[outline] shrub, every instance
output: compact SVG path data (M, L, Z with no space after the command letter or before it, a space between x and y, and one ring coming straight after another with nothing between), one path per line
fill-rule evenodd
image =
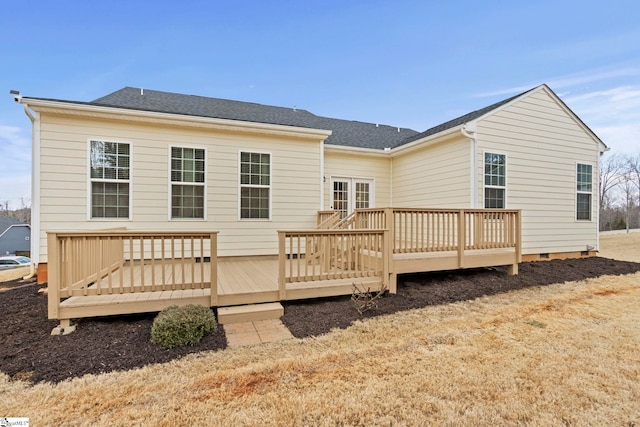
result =
M191 304L186 306L171 306L160 312L154 320L151 331L151 343L158 344L165 348L170 348L187 345L194 345L198 343L207 332L215 331L217 325L215 317L213 313L209 308L199 305L195 305Z

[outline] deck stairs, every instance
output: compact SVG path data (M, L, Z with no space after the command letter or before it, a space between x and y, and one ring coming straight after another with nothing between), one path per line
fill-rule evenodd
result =
M351 229L356 219L356 213L355 211L345 217L336 221L328 221L318 225L317 229ZM308 240L306 246L309 250L305 256L308 264L313 264L318 262L325 249L317 241L315 244ZM342 262L348 250L340 250L336 253L332 253L331 260L332 265L338 264Z
M271 303L265 303L223 307L218 307L218 323L223 325L232 323L249 322L272 319L280 319L284 313L284 307L278 302L273 302Z

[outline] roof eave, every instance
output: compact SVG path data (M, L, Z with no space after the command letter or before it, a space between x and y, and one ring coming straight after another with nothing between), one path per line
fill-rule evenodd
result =
M325 143L324 146L325 151L331 152L348 153L373 156L384 157L389 155L390 150L383 150L371 148L367 148L351 146L341 145L337 145Z
M225 119L141 110L109 106L96 105L85 103L77 103L70 101L57 101L23 97L20 102L35 111L82 116L110 118L119 118L126 117L135 121L143 121L173 125L182 125L213 128L221 130L283 135L323 141L332 134L331 130L307 128L293 126Z
M442 141L452 136L457 133L460 133L466 123L463 124L459 125L441 132L427 136L403 145L393 148L390 152L392 156L406 153L423 146L428 146Z

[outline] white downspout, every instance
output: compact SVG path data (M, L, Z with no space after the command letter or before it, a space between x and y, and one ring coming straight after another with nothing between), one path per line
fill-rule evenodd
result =
M477 175L476 171L477 163L477 135L475 122L470 124L465 124L461 129L462 135L470 139L471 145L470 149L471 153L470 158L470 208L474 210L477 206Z
M389 173L389 207L394 207L393 192L393 157L388 158L390 162Z
M321 211L325 209L324 206L324 193L325 187L324 183L325 179L324 170L324 141L320 141L320 180L319 178L320 186L320 206L319 210Z
M32 171L31 194L31 226L30 249L30 256L33 262L30 275L23 277L26 279L33 277L36 273L40 255L40 189L39 185L40 177L40 114L37 112L31 112L26 102L24 108L25 113L32 123Z

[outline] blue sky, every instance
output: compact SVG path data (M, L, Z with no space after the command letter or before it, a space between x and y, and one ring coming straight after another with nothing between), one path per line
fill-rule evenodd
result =
M14 103L8 91L15 88L26 96L88 101L128 86L302 108L319 115L412 128L420 131L546 82L615 152L640 153L640 2L634 1L431 1L190 1L142 1L8 0L0 6L0 84L0 145L0 201L10 201L15 208L21 198L30 198L31 125L21 106Z

